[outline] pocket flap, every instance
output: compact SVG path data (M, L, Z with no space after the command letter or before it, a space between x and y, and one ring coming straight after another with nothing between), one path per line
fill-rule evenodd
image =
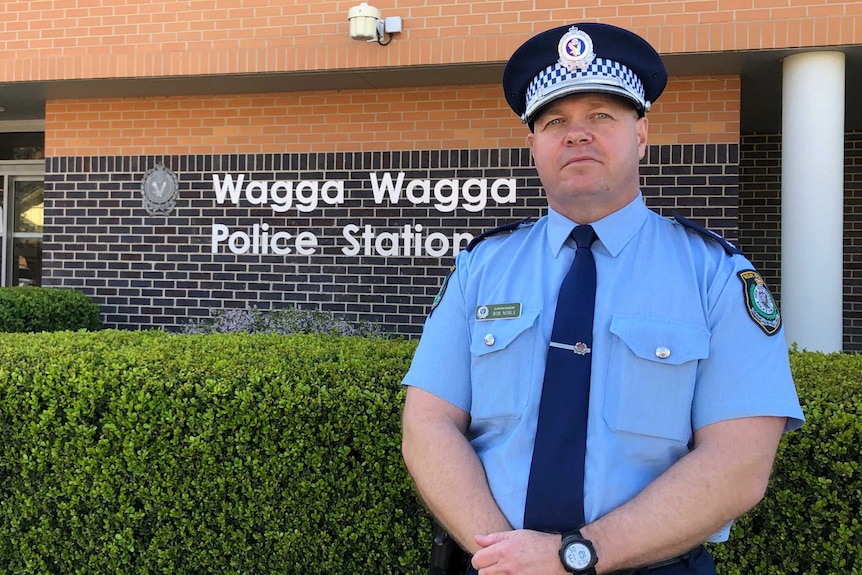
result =
M533 326L540 310L523 310L521 317L510 319L498 319L487 321L476 321L473 327L470 350L474 356L480 356L504 349L522 333Z
M703 325L667 322L658 320L623 316L613 316L610 331L622 340L636 356L642 359L673 365L679 365L689 361L701 359L708 357L711 334Z

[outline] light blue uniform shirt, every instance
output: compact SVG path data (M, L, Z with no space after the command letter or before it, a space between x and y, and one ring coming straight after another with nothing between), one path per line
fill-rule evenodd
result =
M626 503L689 451L695 429L723 420L753 416L788 416L787 431L801 426L803 418L790 371L783 328L770 336L751 317L745 296L746 284L737 274L754 266L741 255L729 255L720 243L649 211L639 195L630 205L592 224L599 238L592 247L597 269L597 279L585 480L585 518L590 522ZM493 496L513 528L521 528L547 352L559 287L573 260L576 248L568 237L575 224L550 208L548 215L511 233L489 236L471 251L460 252L444 294L429 318L404 384L425 389L471 414L468 438L485 468ZM520 303L519 317L481 320L477 307ZM729 525L710 539L718 542L727 538Z

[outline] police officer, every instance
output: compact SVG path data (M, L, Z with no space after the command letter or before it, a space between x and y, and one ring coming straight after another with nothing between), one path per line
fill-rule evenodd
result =
M403 418L403 455L419 493L432 514L471 556L473 573L523 575L633 573L656 575L716 572L702 542L726 540L732 521L763 498L781 434L801 426L803 418L791 376L780 315L767 287L748 260L728 242L686 220L666 220L646 208L640 192L638 167L647 145L649 108L666 86L667 75L660 57L646 41L629 31L593 22L561 26L532 37L512 55L503 76L506 100L530 130L527 139L548 200L548 214L536 221L493 231L461 253L434 303L404 385L408 386ZM552 367L551 347L566 347L587 358L590 368L582 485L564 485L554 496L583 491L582 520L560 511L560 527L525 528L525 509L534 453L538 451L537 429L546 368ZM560 289L577 251L569 233L589 224L597 237L589 248L595 270L595 298L591 345L558 345L551 340ZM557 419L576 419L574 401Z

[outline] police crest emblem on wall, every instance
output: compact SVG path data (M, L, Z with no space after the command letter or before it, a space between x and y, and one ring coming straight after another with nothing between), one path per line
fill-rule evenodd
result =
M175 173L162 164L158 164L144 175L142 182L142 190L145 208L150 215L169 215L175 206L178 195L178 179Z

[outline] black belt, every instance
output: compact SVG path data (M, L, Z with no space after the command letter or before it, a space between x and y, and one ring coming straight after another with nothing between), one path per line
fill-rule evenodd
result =
M613 572L609 575L633 575L639 572L644 571L648 572L680 562L688 561L691 557L693 555L699 552L703 548L702 544L681 555L665 560L635 569L630 569Z

